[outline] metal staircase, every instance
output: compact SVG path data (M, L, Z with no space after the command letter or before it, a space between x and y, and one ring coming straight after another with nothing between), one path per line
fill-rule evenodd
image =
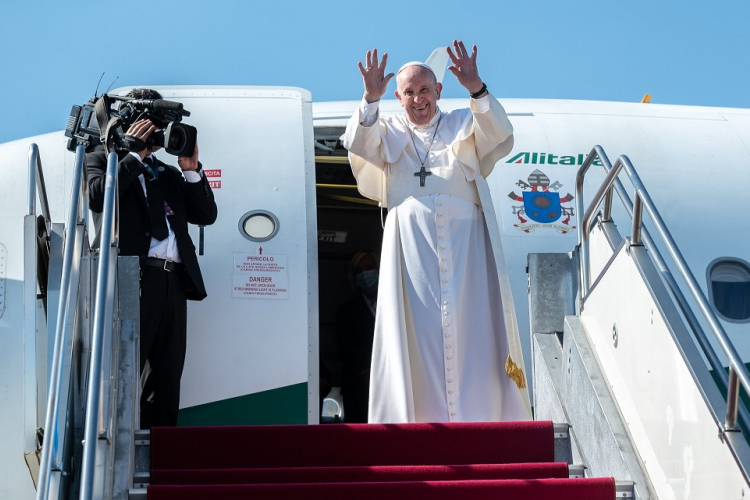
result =
M110 157L103 225L103 241L111 242L97 255L90 252L87 228L88 201L84 150L81 145L77 150L69 214L67 225L51 223L38 148L32 144L29 156L29 207L24 226L25 264L25 329L26 455L31 471L39 470L35 479L38 499L59 499L126 498L132 483L133 415L137 413L137 389L135 340L138 327L138 261L134 258L117 259L116 210L116 156ZM44 224L37 222L35 190L39 192ZM46 395L46 401L36 398L35 394Z
M583 214L584 176L596 158L600 158L607 177L596 192L582 219L578 245L571 254L530 254L528 262L536 418L571 423L575 460L587 464L594 476L609 475L634 481L637 498L742 498L750 494L750 448L743 431L748 428L748 412L739 399L739 384L748 392L748 372L723 329L628 157L620 156L613 166L600 146L595 147L579 170L576 185L577 212ZM619 194L631 236L623 238L612 216L613 194ZM618 177L623 171L633 188L635 202L631 200ZM655 241L644 226L643 209L659 238ZM666 251L681 283L675 277L661 252ZM718 354L711 345L721 346Z

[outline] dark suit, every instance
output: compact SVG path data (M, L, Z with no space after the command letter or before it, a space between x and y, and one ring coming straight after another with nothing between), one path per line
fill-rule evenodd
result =
M141 333L140 337L141 371L148 359L151 371L143 391L141 407L141 428L161 425L176 425L179 406L180 379L184 363L186 341L186 300L201 300L207 296L194 246L188 232L188 224L211 225L217 218L217 209L211 189L204 175L198 183L187 183L180 170L157 160L156 166L159 170L158 186L163 198L173 213L168 216L169 225L174 233L177 247L183 266L178 272L171 272L145 265L151 243L150 226L147 199L139 178L144 171L144 165L133 154L120 155L118 179L120 219L119 230L119 243L120 255L141 257ZM105 187L106 156L101 146L87 156L87 166L89 190L89 206L92 212L97 233L94 246L98 246Z
M363 295L359 294L356 298L339 306L337 314L337 342L341 359L343 363L342 386L342 394L344 402L345 418L346 423L367 423L370 375L375 317L366 302Z

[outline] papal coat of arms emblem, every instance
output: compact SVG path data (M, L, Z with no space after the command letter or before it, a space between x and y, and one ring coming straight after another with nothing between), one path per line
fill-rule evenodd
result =
M574 207L565 205L573 200L574 196L569 193L561 198L558 192L563 186L559 181L552 183L547 175L537 169L530 174L527 181L520 180L515 184L523 189L521 197L512 191L508 196L514 201L523 202L523 205L512 205L512 213L517 216L519 223L513 225L520 230L529 233L537 229L548 228L554 229L563 234L567 233L576 228L569 223L574 215Z

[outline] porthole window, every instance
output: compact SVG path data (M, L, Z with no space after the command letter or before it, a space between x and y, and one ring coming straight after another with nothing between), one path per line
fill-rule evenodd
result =
M708 273L709 283L710 299L717 312L725 319L734 322L750 322L750 265L743 261L735 259L720 259L710 264Z
M263 242L271 239L279 232L279 219L273 214L264 210L255 210L245 214L241 217L238 225L240 233L246 238L255 242Z

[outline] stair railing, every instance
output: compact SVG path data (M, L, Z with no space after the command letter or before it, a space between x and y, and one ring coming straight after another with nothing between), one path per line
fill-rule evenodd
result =
M39 238L37 252L29 262L34 262L37 267L35 280L29 284L37 283L42 293L46 313L46 296L48 265L50 255L50 236L52 224L41 159L37 143L32 143L29 148L28 169L28 204L27 217L36 221L36 204L38 199L42 213L41 219L43 226L37 225L36 233ZM33 231L29 227L26 231L30 240L30 236ZM30 220L26 222L30 224Z
M24 285L23 289L24 319L24 454L32 454L36 449L36 430L38 425L39 401L37 397L39 379L36 348L39 326L37 322L37 288L40 277L38 271L39 251L45 249L37 244L38 227L37 220L37 200L41 206L46 230L50 229L50 217L42 166L38 146L32 143L29 148L28 157L27 210L24 219Z
M109 419L104 418L106 411L103 407L101 388L102 370L105 335L111 334L113 325L112 318L114 303L116 269L119 242L117 180L118 160L115 153L109 153L105 178L105 188L100 241L100 249L94 305L93 324L87 398L85 416L83 455L81 470L80 500L90 500L94 495L94 480L96 471L97 443L100 439L109 440Z
M58 311L56 320L54 348L50 373L45 424L45 436L41 454L40 469L36 500L45 500L58 494L59 476L53 485L52 471L62 472L64 459L62 446L66 430L66 418L65 411L61 411L61 405L67 405L71 381L71 364L65 361L72 348L72 339L71 334L77 306L81 256L86 233L88 189L85 167L85 152L83 146L78 146L76 152L73 188L66 232ZM41 174L41 166L36 145L32 145L30 153L30 164L36 163ZM42 187L39 195L45 199L41 206L48 219L49 210ZM30 186L30 197L34 192ZM33 208L31 201L29 207Z
M28 174L29 178L28 187L28 214L36 215L36 209L37 195L45 221L49 227L51 219L48 198L46 192L46 185L44 180L43 171L38 145L34 143L29 146L29 165Z
M624 154L612 165L601 146L596 145L579 169L576 179L576 201L578 213L583 213L583 186L585 174L598 157L608 175L595 194L582 219L578 237L580 283L578 301L579 311L583 310L583 301L590 289L590 266L589 243L591 225L603 200L602 220L610 221L614 186L632 220L630 246L646 246L662 276L671 290L709 363L726 391L727 405L722 432L739 432L738 417L744 429L749 429L750 418L745 407L739 401L739 384L750 394L750 375L699 285L631 162ZM725 373L724 368L662 256L642 222L644 207L648 213L661 239L713 333L729 361L729 376ZM635 202L631 201L617 175L624 169L634 188Z
M36 338L39 327L37 323L37 285L41 291L46 289L47 283L43 282L46 278L40 274L40 258L48 262L50 249L49 242L49 235L51 228L51 220L41 160L37 144L31 144L28 153L28 171L27 196L28 206L24 222L24 317L26 337L25 342L25 366L37 368L36 349ZM34 370L27 369L24 377L25 385L25 452L30 452L35 449L35 435L39 402L36 395L40 375ZM44 231L41 236L44 244L39 245L40 230L36 211L37 201L41 207Z

